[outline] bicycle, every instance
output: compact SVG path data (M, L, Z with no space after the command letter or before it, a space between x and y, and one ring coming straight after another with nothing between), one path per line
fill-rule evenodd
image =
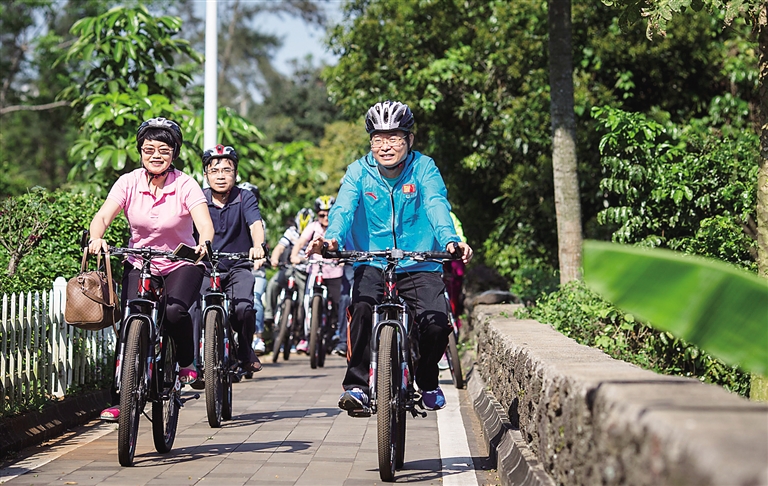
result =
M457 344L458 340L458 334L459 330L456 319L450 305L450 300L447 289L444 294L448 308L448 312L449 322L452 328L452 331L449 335L449 339L445 354L447 359L453 382L456 388L461 389L464 387L464 379L461 367Z
M153 259L164 258L175 261L193 261L168 252L150 248L131 248L109 247L111 255L129 255L139 258L142 262L138 285L137 298L129 300L125 306L115 373L121 413L118 420L118 458L121 465L127 467L133 465L140 417L148 400L152 402L152 418L146 417L151 421L155 448L158 453L166 453L171 450L176 434L179 411L185 402L191 399L199 399L199 393L181 399L180 369L176 356L175 344L167 332L161 318L162 287L156 287L150 271Z
M382 259L387 262L383 274L385 283L383 301L373 308L373 329L371 338L370 381L370 406L358 411L349 411L350 415L366 417L377 413L377 430L378 458L380 477L385 482L394 481L395 471L403 468L404 461L406 428L406 412L426 418L426 412L416 409L423 406L420 395L414 387L414 359L410 342L410 312L405 302L398 296L396 270L399 263L405 259L440 262L455 258L453 254L446 252L415 252L393 249L378 251L331 251L324 249L322 255L326 258L338 258L340 262L351 263Z
M230 420L232 416L232 384L248 373L239 370L238 349L237 339L228 316L232 313L231 299L223 290L218 266L221 259L236 260L250 259L248 252L230 253L213 250L210 242L206 241L207 250L211 264L210 279L210 288L202 297L202 324L200 345L200 365L203 371L205 387L207 418L211 428L220 428L222 420Z
M299 299L298 290L294 274L295 268L288 264L280 264L278 268L286 269L287 283L282 289L278 297L275 309L274 321L277 327L277 331L274 336L272 362L276 364L282 346L284 360L288 360L290 356L291 346L294 330L294 323L301 303Z
M306 319L309 323L309 329L305 331L309 336L308 350L310 358L310 366L313 370L319 367L324 367L326 352L329 348L328 344L332 342L335 327L328 324L329 317L332 316L333 304L328 295L328 286L324 283L322 270L323 266L337 266L339 263L316 260L310 262L310 265L317 265L318 270L313 275L312 284L313 292ZM306 285L310 285L309 278Z

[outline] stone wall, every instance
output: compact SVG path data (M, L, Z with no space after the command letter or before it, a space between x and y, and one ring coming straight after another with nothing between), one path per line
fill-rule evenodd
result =
M477 370L535 457L558 485L586 485L768 485L768 405L751 402L716 386L703 384L693 379L660 375L612 358L596 349L580 345L546 325L530 320L514 319L515 305L479 305L473 309L472 322L477 344Z

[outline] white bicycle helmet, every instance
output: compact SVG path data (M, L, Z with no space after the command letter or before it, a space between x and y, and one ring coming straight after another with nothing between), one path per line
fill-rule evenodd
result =
M367 113L365 118L366 130L369 136L379 131L401 130L410 132L415 122L412 111L406 104L396 101L390 101L386 101L377 103L370 108Z

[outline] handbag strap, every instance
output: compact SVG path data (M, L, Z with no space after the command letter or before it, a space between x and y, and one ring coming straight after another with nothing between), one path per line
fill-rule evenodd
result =
M89 249L86 245L83 250L83 254L81 264L81 268L80 273L82 273L86 271L87 267L87 257L88 255Z
M110 257L108 249L105 253L105 262L107 281L109 289L109 305L114 306L116 302L116 297L114 291Z

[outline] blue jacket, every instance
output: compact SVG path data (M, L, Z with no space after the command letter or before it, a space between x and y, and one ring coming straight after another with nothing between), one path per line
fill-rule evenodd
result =
M450 216L451 207L447 199L447 191L441 175L433 160L417 152L410 153L406 158L405 166L393 187L381 175L371 152L348 167L336 200L329 213L329 225L324 239L336 239L342 249L350 250L373 251L398 248L408 251L446 251L447 243L460 241ZM408 260L402 263L397 272L428 271L441 271L441 263L417 262ZM385 263L375 260L372 265L383 267Z

